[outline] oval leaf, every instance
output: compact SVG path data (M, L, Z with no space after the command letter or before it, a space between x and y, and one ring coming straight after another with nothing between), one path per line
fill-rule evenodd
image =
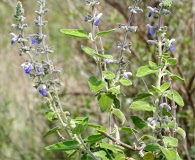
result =
M179 106L183 107L184 106L184 102L183 99L177 91L173 90L168 90L166 94L164 95L171 100L175 101Z
M113 103L114 97L112 94L106 94L102 93L104 94L99 94L98 97L98 103L102 112L108 111Z
M98 37L99 35L99 37L113 32L117 29L115 27L114 29L103 31L98 32L97 35Z
M88 83L89 87L92 92L96 92L102 89L106 86L106 82L98 79L94 76L91 76L88 81Z
M107 71L103 71L102 73L105 79L107 79L111 80L115 78L115 74L113 72Z
M136 74L137 77L143 77L147 75L159 72L159 68L155 70L151 69L149 66L140 66L142 67L138 68L138 70Z
M132 83L130 80L123 77L118 81L123 85L125 86L129 86L133 84Z
M65 141L50 145L44 148L47 150L51 150L62 151L67 151L75 149L79 149L80 146L79 145L77 141L73 140L69 141Z
M146 101L140 101L142 100L138 101L134 101L130 106L130 109L140 111L154 111L155 109L155 107L151 104Z
M121 111L122 110L116 109L114 107L113 112L113 114L120 119L120 120L122 124L123 125L126 119L125 116Z
M140 129L144 128L145 127L149 125L142 119L137 116L130 116L134 125Z
M88 34L87 33L85 30L75 29L61 29L60 32L64 33L66 35L78 38L88 38Z

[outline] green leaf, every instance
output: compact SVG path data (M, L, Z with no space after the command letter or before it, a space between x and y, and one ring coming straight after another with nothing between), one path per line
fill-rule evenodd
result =
M101 93L103 94L99 94L98 97L98 103L102 112L108 111L113 103L114 97L113 95L108 93L109 94Z
M148 135L143 135L139 140L139 141L142 140L148 140L155 141L157 139L155 137Z
M176 132L182 136L184 140L186 137L186 133L182 128L178 127L177 126Z
M150 103L146 101L144 101L138 100L140 101L135 101L130 105L130 109L140 111L154 111L155 109L155 107Z
M183 99L177 91L173 90L168 90L166 94L164 95L171 100L172 100L178 104L179 106L183 107L184 106L184 102Z
M153 95L151 92L146 92L144 93L138 94L134 97L133 101L137 101L142 99L147 98Z
M155 154L151 153L152 152L148 152L144 154L143 160L154 160L155 158Z
M98 37L99 35L99 37L113 32L117 29L115 27L114 29L103 31L98 32L97 35Z
M113 114L120 119L120 120L122 124L123 125L126 120L125 115L120 111L122 110L116 109L114 107L113 112Z
M79 134L83 133L86 129L88 125L88 117L86 117L86 118L79 122L77 122L75 128L73 128L72 133L75 134Z
M126 158L124 154L119 154L121 155L117 155L114 160L126 160ZM132 158L132 160L133 160L133 159Z
M165 71L172 79L177 80L183 83L184 81L185 83L185 80L179 76L172 73L167 70Z
M110 80L115 78L115 74L113 72L107 71L103 71L102 73L105 79L106 79Z
M47 150L51 150L62 151L66 151L79 149L80 146L79 145L77 141L74 140L68 141L59 142L55 144L50 145L44 148Z
M132 83L130 80L123 77L118 81L123 85L125 86L129 86L133 84Z
M155 70L152 69L148 66L140 66L142 67L138 68L136 75L138 77L143 77L150 74L158 73L159 72L159 68Z
M178 139L174 138L175 137L163 136L163 140L167 147L168 146L173 147L177 147L178 145Z
M86 142L93 143L95 143L105 138L105 136L101 134L97 134L95 135L90 135L86 140Z
M101 150L102 151L98 151L93 153L94 155L95 156L101 158L101 160L110 160L106 157L107 153L105 151Z
M117 153L118 152L115 145L104 142L100 143L100 148L101 148L112 151L113 153Z
M138 133L138 131L134 129L127 127L122 127L118 129L123 132L127 132L131 134L136 133Z
M177 63L177 59L175 58L168 58L167 61L168 64L171 65L176 65Z
M149 125L142 119L137 116L130 116L132 120L132 121L134 124L134 125L140 129L144 128L145 127Z
M168 82L164 82L166 83L163 83L160 87L161 92L163 92L167 90L170 86L170 83Z
M121 103L119 99L115 96L114 99L113 104L114 102L114 107L116 108L120 108L121 107Z
M97 53L96 51L89 47L85 46L81 46L82 50L89 55L93 57L103 58L108 59L113 59L113 56L112 55L102 54Z
M144 149L144 150L152 152L158 152L160 149L160 145L157 143L153 143L146 145L146 147Z
M46 111L45 116L49 121L53 121L59 119L57 117L57 113L55 112L47 112Z
M91 76L88 81L88 83L89 87L92 92L96 92L102 89L106 86L106 82L98 79L94 76Z
M86 31L85 30L75 29L61 29L60 32L64 33L64 34L72 37L81 38L87 38L88 40L88 35Z
M179 156L177 152L172 148L166 149L168 148L161 147L160 146L161 150L165 156L167 160L182 160Z
M45 137L52 134L61 129L61 128L57 126L58 127L55 127L46 132L43 136L44 137Z
M113 87L109 89L108 88L108 92L110 92L114 94L118 94L121 93L120 90L120 85Z

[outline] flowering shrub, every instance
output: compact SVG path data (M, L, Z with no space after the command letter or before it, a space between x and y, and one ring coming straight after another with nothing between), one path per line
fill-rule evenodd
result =
M130 115L131 122L128 121L122 107L121 98L124 94L122 88L131 86L132 71L128 70L127 66L131 65L130 60L123 55L131 53L131 44L128 40L128 35L135 34L139 26L133 26L132 22L134 15L138 16L144 12L139 6L140 0L135 0L134 5L127 8L130 13L128 23L119 23L117 28L101 31L98 29L101 24L101 19L105 15L97 10L96 6L101 4L98 0L84 0L84 3L91 8L91 13L86 14L84 20L91 28L89 34L86 30L78 29L63 29L59 30L64 34L76 38L81 38L89 40L93 46L81 46L82 51L92 58L97 65L99 74L90 76L88 80L89 89L96 95L100 112L105 112L109 115L107 121L107 126L104 126L90 122L89 117L72 118L70 113L63 108L59 99L58 92L60 85L60 80L55 76L61 72L55 68L53 62L50 58L50 54L54 53L52 47L48 46L46 42L47 37L43 32L43 28L47 23L43 16L49 11L45 7L45 0L38 0L37 3L39 9L35 11L37 18L33 21L39 32L36 34L30 34L25 37L25 28L29 25L25 24L24 10L21 2L17 2L16 11L14 16L17 23L12 25L19 33L11 33L12 38L11 43L13 46L17 41L20 45L20 55L27 57L25 62L21 65L28 76L32 79L34 86L45 99L45 106L47 106L49 111L46 111L46 117L51 121L57 120L61 123L44 134L45 136L56 133L64 140L45 147L46 150L54 150L66 152L69 158L78 159L99 159L106 160L110 159L117 160L134 159L131 157L127 157L126 151L136 152L145 160L161 160L165 159L170 160L179 160L181 159L177 151L177 147L179 143L179 136L185 140L185 131L177 125L176 116L176 111L177 107L184 107L183 99L177 91L173 89L172 80L183 82L185 80L168 70L170 66L177 65L177 59L173 57L171 53L175 51L174 38L170 39L165 36L169 28L162 23L167 14L172 14L168 9L172 6L172 0L160 0L158 7L148 6L148 18L155 16L158 18L153 27L151 24L146 24L146 29L148 26L148 34L150 39L147 42L155 47L156 62L150 61L145 65L138 68L136 72L136 77L142 79L146 91L133 97L133 101L129 105L129 109L138 112L142 112L147 115L147 121L142 117L135 115ZM117 30L123 30L123 40L117 43L118 53L117 57L106 53L102 39L106 34L113 34ZM156 84L150 86L144 81L144 77L152 75L156 76ZM126 134L135 138L133 142L123 141L123 135ZM90 134L85 137L85 133L90 130ZM108 69L112 67L112 71ZM135 124L133 128L131 124Z

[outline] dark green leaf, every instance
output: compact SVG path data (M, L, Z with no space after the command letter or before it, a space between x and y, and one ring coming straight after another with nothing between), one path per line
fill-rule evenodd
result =
M121 106L120 100L116 97L114 97L114 103L113 101L115 108L118 108L118 110Z
M108 93L109 94L102 93L104 94L99 94L98 97L98 103L102 112L109 111L110 108L113 103L114 97L113 95Z
M133 101L141 100L142 99L147 98L153 95L151 92L147 92L145 93L138 94L134 97Z
M74 150L79 149L80 146L79 145L77 141L73 140L69 141L67 141L59 142L55 144L50 145L44 148L47 150L51 150L62 151Z
M100 148L101 148L112 151L113 153L117 153L118 152L115 145L104 142L100 143Z
M140 101L134 101L132 104L131 102L130 109L140 111L154 111L155 109L155 107L150 103L146 101L144 101L138 100Z
M175 101L179 106L183 107L184 106L184 102L183 99L177 91L173 90L168 90L166 94L164 95L171 100Z
M86 140L86 142L93 143L95 143L105 138L105 136L101 134L97 134L95 135L90 135Z
M72 133L75 134L79 134L83 133L86 129L88 125L88 117L87 117L81 121L77 122L75 128L73 128Z
M114 29L103 31L98 32L97 35L98 36L102 36L113 32L117 29L115 27Z
M160 145L156 143L153 143L151 144L146 145L145 149L144 147L144 150L154 152L158 152L160 149Z
M130 116L132 120L132 121L134 124L134 125L140 129L144 128L145 127L149 125L142 119L137 116Z
M43 137L45 137L52 134L61 129L60 127L55 127L51 129L44 134Z
M75 29L61 29L60 32L64 33L66 35L78 38L88 38L88 34L87 33L85 30Z
M127 127L123 127L118 129L123 132L127 132L131 134L136 133L138 133L138 131L134 129Z
M92 92L96 92L102 89L106 86L106 82L98 79L94 76L91 76L88 81L88 83L89 87Z

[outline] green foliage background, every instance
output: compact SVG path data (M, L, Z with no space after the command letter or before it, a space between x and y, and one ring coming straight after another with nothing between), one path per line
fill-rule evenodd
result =
M1 35L0 42L0 73L1 77L0 84L0 159L11 160L38 160L51 159L55 160L66 159L63 153L45 151L44 147L49 144L56 142L58 137L53 135L46 138L42 137L45 132L53 126L44 116L46 109L42 104L42 98L33 87L32 84L23 71L21 64L24 60L24 57L19 57L16 45L11 46L10 42L12 37L8 34L14 30L10 27L13 22L14 8L17 0L2 0L0 3L0 31ZM55 46L55 53L53 59L56 65L62 72L60 78L62 81L62 86L60 95L64 109L71 111L73 117L80 116L90 115L90 120L99 123L104 124L105 120L97 105L94 97L90 91L87 84L87 80L91 74L95 74L98 72L92 59L86 56L80 48L81 45L87 45L88 41L78 40L67 37L60 33L60 28L77 28L89 30L89 26L84 21L84 15L88 12L81 0L47 0L47 8L49 8L49 13L45 16L49 22L44 29L45 34L47 34L49 44ZM183 96L185 103L185 107L178 109L178 124L187 131L187 138L185 142L180 141L181 145L179 149L185 160L187 156L195 160L195 124L194 120L195 114L195 71L195 11L193 14L193 1L185 0L181 1L173 1L173 6L171 9L172 14L166 17L165 24L169 27L168 36L177 39L176 50L173 54L179 61L178 67L170 68L175 73L183 77L186 81L184 84L174 83L174 88ZM133 23L139 26L138 33L128 37L132 44L132 54L125 54L131 62L130 69L134 75L138 67L147 63L148 59L155 61L154 49L146 43L147 39L147 29L146 24L153 20L147 18L148 11L146 8L148 5L155 6L156 0L143 1L141 8L144 8L144 13L135 17ZM116 27L118 23L126 22L128 15L127 7L132 4L132 0L121 1L101 0L102 5L98 8L100 12L104 12L100 27L101 30L107 30ZM129 87L123 91L128 95L123 102L124 110L125 110L129 119L132 111L127 110L133 96L141 92L144 88L141 80L137 79L133 75L133 87ZM23 3L29 27L27 29L28 33L35 33L37 32L33 22L35 18L34 10L36 9L36 0L23 0ZM117 57L116 42L123 38L119 31L114 34L107 36L103 39L106 52L112 54ZM153 78L146 79L147 84L153 84Z

